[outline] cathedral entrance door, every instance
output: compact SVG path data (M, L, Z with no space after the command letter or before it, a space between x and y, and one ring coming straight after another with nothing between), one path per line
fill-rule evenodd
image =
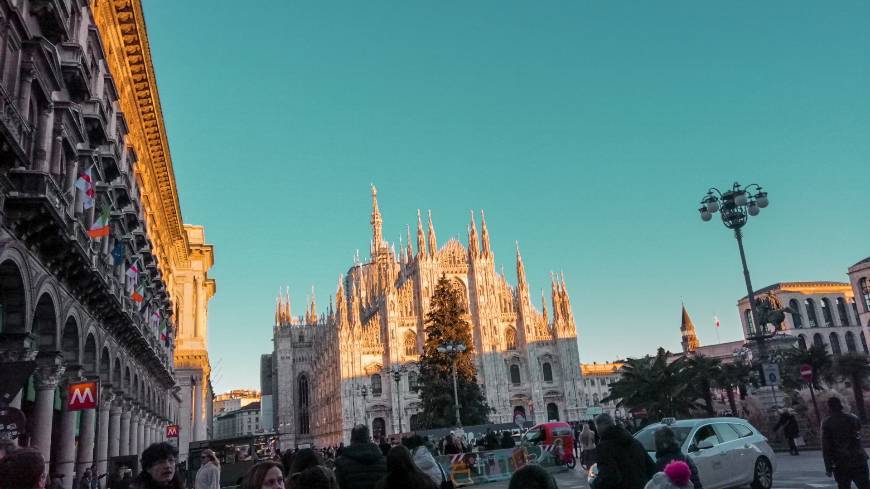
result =
M379 417L373 420L372 425L372 432L373 438L377 439L381 439L385 434L385 422L383 418Z

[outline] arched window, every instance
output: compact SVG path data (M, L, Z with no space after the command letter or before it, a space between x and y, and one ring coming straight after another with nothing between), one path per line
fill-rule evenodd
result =
M547 413L548 421L559 421L559 411L557 405L554 403L547 403Z
M298 426L300 434L308 434L310 430L309 399L309 383L306 375L300 375L297 382L298 384L298 396L297 400L299 409Z
M550 364L551 363L545 362L542 366L543 380L546 382L553 382L552 368Z
M405 333L404 340L404 350L405 356L415 356L417 353L417 341L416 334L410 331Z
M831 350L833 355L841 355L842 353L839 337L836 332L832 332L829 336L829 340L831 345Z
M850 301L852 308L854 317L857 322L856 324L860 324L860 322L858 310L855 299L853 297Z
M418 390L418 375L416 371L411 371L408 375L408 382L410 391L415 392Z
M820 347L824 348L825 347L823 339L821 334L817 333L813 335L813 342L815 347Z
M839 318L839 324L843 326L848 326L850 323L848 315L845 301L843 297L838 297L836 301L837 305L837 309Z
M747 329L750 334L754 334L754 325L751 310L747 308L744 312L744 314L747 326Z
M802 318L800 310L800 306L798 301L794 299L789 301L789 308L792 310L791 315L792 323L794 328L802 328L803 326Z
M821 301L821 306L824 324L824 326L833 328L834 324L832 315L831 304L828 298L823 298Z
M380 397L382 393L382 380L380 374L375 374L371 376L371 389L372 395L376 397Z
M861 295L863 299L863 304L865 312L870 312L870 281L869 283L866 277L860 279L858 283L859 288Z
M373 438L377 440L382 438L385 434L385 420L380 417L373 419L372 426L372 432Z
M510 376L512 384L517 385L521 384L521 379L519 366L514 364L510 366Z
M506 348L509 352L517 349L517 345L516 330L511 327L507 327L505 333L505 338Z
M816 308L815 303L813 299L806 299L805 304L808 320L808 327L813 328L820 326L817 319Z
M800 350L805 351L807 350L806 338L802 335L798 335L798 346Z
M413 432L413 430L418 430L422 427L420 427L419 415L418 414L414 414L410 416L410 428Z
M846 348L849 353L857 353L857 347L855 339L854 333L850 331L845 333L845 338Z
M870 350L868 350L868 346L866 338L864 333L863 330L860 334L860 336L863 352L866 354L870 353Z

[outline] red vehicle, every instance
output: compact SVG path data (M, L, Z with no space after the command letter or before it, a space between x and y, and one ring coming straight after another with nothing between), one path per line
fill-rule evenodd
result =
M536 425L529 429L523 436L522 440L524 444L533 445L553 446L552 450L558 462L564 464L570 468L574 468L576 464L576 460L574 456L574 443L575 441L573 428L568 423L562 422L550 422Z

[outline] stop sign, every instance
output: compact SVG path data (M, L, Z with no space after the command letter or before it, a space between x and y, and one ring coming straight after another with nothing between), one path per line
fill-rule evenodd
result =
M813 378L813 370L811 365L807 364L800 365L800 375L803 380L807 382L812 382Z

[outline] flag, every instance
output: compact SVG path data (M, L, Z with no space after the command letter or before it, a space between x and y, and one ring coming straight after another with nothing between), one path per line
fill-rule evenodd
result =
M92 175L93 166L91 166L81 173L76 181L75 186L78 189L83 192L83 208L87 210L95 206L95 198L94 181Z
M713 316L715 317L713 318L715 327L718 328L720 327L720 321L718 317L717 316Z
M123 262L125 257L125 249L123 242L117 241L114 245L111 253L113 260L113 265L117 266Z
M89 236L92 238L99 238L108 236L110 228L109 227L109 222L110 210L108 206L104 206L101 211L100 214L96 219L88 231Z
M167 325L168 320L164 319L163 319L160 324L160 340L167 344L168 347L168 341L169 335Z
M131 298L136 302L143 302L144 298L145 289L144 284L138 284L134 289L131 294Z

